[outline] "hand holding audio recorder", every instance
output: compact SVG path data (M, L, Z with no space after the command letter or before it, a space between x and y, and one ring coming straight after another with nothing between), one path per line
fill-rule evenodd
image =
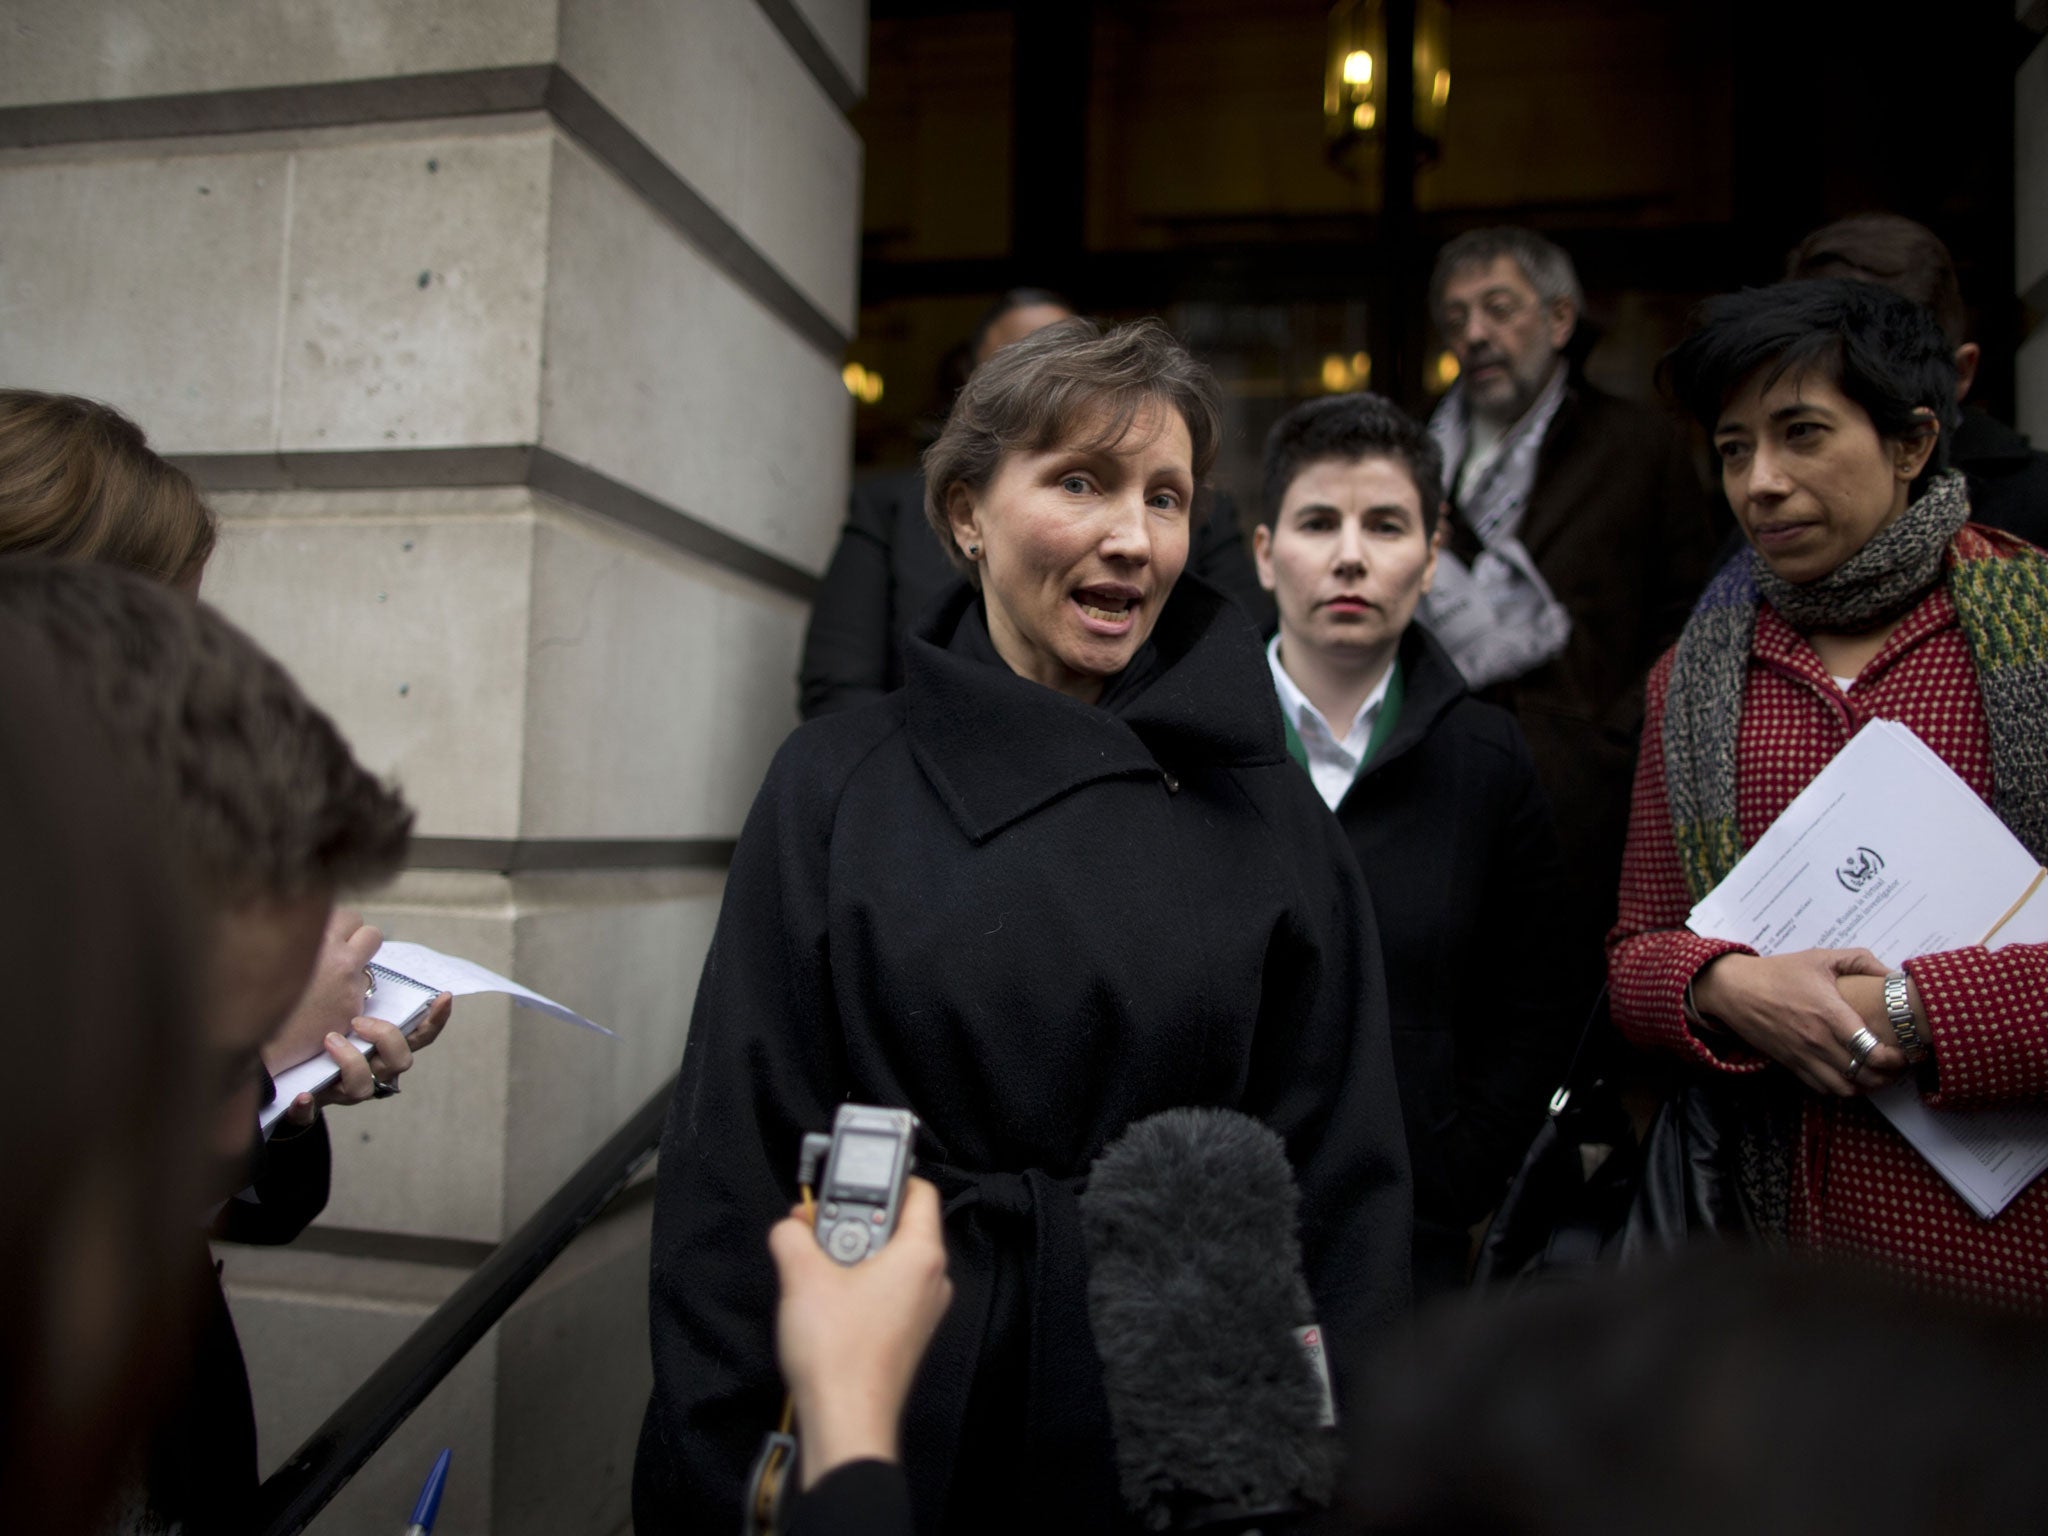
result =
M848 1104L836 1112L833 1133L805 1136L797 1176L807 1200L771 1231L768 1242L778 1272L777 1354L791 1392L781 1428L766 1437L748 1482L744 1526L748 1536L784 1531L802 1434L801 1481L804 1487L852 1459L896 1460L897 1421L920 1360L951 1300L938 1191L911 1174L917 1118L908 1111Z
M894 1233L901 1211L905 1180L915 1166L913 1147L919 1120L910 1111L847 1103L839 1107L831 1134L808 1133L803 1140L798 1184L817 1191L816 1233L819 1244L839 1263L851 1265L880 1250ZM823 1179L816 1177L822 1163Z

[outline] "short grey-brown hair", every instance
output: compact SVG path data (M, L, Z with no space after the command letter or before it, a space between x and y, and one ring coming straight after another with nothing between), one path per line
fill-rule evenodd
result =
M1193 475L1199 482L1212 466L1221 437L1220 397L1213 375L1156 319L1147 318L1105 330L1087 319L1073 318L1047 326L997 352L974 372L954 403L942 433L923 456L926 517L955 565L978 582L979 567L960 555L946 511L948 495L956 484L978 492L990 483L1010 451L1043 452L1086 432L1090 447L1119 442L1147 402L1177 410L1187 428L1193 452Z
M1451 277L1463 267L1488 265L1503 255L1512 260L1546 306L1563 299L1571 302L1575 316L1584 316L1583 290L1570 255L1554 242L1531 230L1510 225L1469 231L1450 240L1438 253L1432 275L1429 294L1431 318L1440 319L1444 290Z

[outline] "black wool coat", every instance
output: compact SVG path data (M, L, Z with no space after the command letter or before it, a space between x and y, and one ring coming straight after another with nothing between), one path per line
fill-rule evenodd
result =
M855 488L839 541L815 599L799 670L799 705L806 720L868 701L902 685L903 647L913 626L937 600L962 580L924 516L925 481L920 470L907 470L877 477ZM1272 603L1257 580L1231 498L1203 486L1196 495L1188 569L1232 597L1266 634L1277 622Z
M906 1413L904 1456L923 1533L1119 1529L1106 1407L1088 1325L1075 1188L1094 1157L1132 1121L1174 1105L1214 1105L1248 1111L1280 1131L1299 1177L1306 1271L1343 1392L1372 1333L1404 1311L1409 1293L1410 1193L1371 902L1338 826L1286 752L1269 674L1250 623L1211 587L1184 577L1142 653L1094 707L1014 675L994 655L977 598L964 587L907 646L905 687L882 700L802 726L777 755L738 843L663 1142L653 1238L651 1325L655 1381L635 1472L635 1522L642 1534L735 1529L742 1479L783 1398L771 1351L775 1284L764 1235L793 1202L800 1140L849 1099L910 1108L921 1117L920 1169L941 1186L955 1296Z
M1418 1299L1463 1286L1470 1226L1494 1208L1538 1127L1600 980L1599 948L1575 939L1565 913L1564 861L1546 797L1522 731L1507 711L1472 698L1444 648L1417 622L1404 633L1399 653L1403 690L1400 715L1390 735L1338 804L1337 815L1370 887L1387 977L1395 1066L1416 1189L1415 1283Z

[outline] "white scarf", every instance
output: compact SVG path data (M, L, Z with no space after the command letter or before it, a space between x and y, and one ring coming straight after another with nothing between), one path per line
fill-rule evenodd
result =
M1458 510L1483 547L1470 566L1448 551L1440 555L1432 591L1424 600L1422 617L1473 689L1523 675L1563 652L1572 624L1519 539L1543 439L1566 394L1566 368L1560 363L1534 405L1506 432L1491 463ZM1454 385L1431 418L1428 429L1442 452L1447 477L1454 484L1469 444L1470 428L1462 382Z

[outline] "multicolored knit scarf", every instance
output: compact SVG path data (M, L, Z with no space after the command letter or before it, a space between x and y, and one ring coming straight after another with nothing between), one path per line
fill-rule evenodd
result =
M1943 578L1973 658L1990 732L1995 812L2036 859L2048 864L2048 659L2048 555L2008 535L1967 524L1969 508L1962 474L1938 475L1904 513L1828 576L1798 587L1777 578L1754 552L1724 568L1705 591L1675 649L1661 742L1674 838L1689 890L1697 901L1726 876L1744 852L1737 825L1738 730L1759 601L1767 601L1798 629L1855 632L1901 617ZM1798 1093L1769 1093L1761 1083L1738 1115L1738 1172L1759 1225L1768 1234L1782 1236L1789 1203L1789 1152L1798 1123Z

